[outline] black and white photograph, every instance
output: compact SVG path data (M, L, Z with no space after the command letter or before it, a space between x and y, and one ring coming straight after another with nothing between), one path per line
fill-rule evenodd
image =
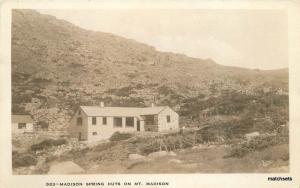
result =
M12 147L12 166L14 174L82 174L121 173L222 173L289 172L289 117L287 12L279 10L93 10L53 10L14 9L12 13Z
M0 146L1 152L0 161L4 168L0 169L0 187L122 187L189 187L231 185L260 185L264 187L296 187L299 176L299 130L296 126L300 123L299 114L300 99L299 88L299 44L296 20L300 15L295 13L300 7L298 3L275 1L262 3L229 1L204 2L167 1L163 3L106 2L80 1L72 3L47 1L38 3L8 2L1 4L0 31L0 89L0 125Z

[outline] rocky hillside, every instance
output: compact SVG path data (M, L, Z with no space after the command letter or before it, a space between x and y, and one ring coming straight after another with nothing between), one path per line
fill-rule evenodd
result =
M59 20L52 16L44 15L32 10L13 10L12 17L12 86L13 113L30 113L36 122L47 122L52 130L64 130L72 114L78 105L98 105L102 100L108 105L131 106L146 106L154 101L159 105L169 105L179 112L186 101L202 95L203 100L220 96L225 92L237 92L246 95L256 96L260 93L272 92L281 95L287 95L288 89L288 69L267 71L246 69L219 65L211 59L200 59L188 57L182 54L159 52L154 47L108 33L89 31L73 25L63 20Z

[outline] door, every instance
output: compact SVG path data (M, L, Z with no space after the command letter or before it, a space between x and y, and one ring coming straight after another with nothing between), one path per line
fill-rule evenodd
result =
M137 131L140 131L140 121L138 119L137 124Z
M81 132L79 132L78 135L78 140L81 141L82 137Z

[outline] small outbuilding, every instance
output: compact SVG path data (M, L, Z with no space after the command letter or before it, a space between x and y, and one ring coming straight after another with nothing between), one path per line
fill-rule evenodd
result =
M12 133L19 133L32 132L34 131L33 120L30 115L12 115Z

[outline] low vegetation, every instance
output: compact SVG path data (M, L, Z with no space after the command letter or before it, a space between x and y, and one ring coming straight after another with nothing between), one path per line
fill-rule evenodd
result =
M52 139L47 139L37 144L33 144L31 147L31 150L34 151L43 150L49 148L53 146L59 146L67 143L66 139L56 139L58 140Z
M134 134L128 133L121 133L117 131L118 132L116 132L111 136L109 140L112 141L117 141L126 140L134 136L132 135Z
M118 96L122 97L121 96L129 97L131 94L137 93L133 90L133 87L129 86L125 87L124 87L116 89L111 89L107 91L108 93Z
M266 146L266 141L263 139L254 139L253 141L249 142L245 142L238 145L232 148L228 155L223 156L226 157L242 157L249 153L250 152L259 149L265 148L267 145Z
M256 137L249 141L245 141L241 143L234 145L233 146L231 150L224 156L225 158L230 157L243 157L248 154L256 151L260 151L266 148L273 146L284 145L288 145L288 135L286 134L280 134L278 135L274 135L260 136ZM285 159L288 160L288 157ZM287 154L288 156L288 152L287 150Z
M33 165L36 165L37 161L37 159L35 155L31 153L21 153L21 154L17 152L13 152L12 155L12 164L13 168L21 167L25 167Z

